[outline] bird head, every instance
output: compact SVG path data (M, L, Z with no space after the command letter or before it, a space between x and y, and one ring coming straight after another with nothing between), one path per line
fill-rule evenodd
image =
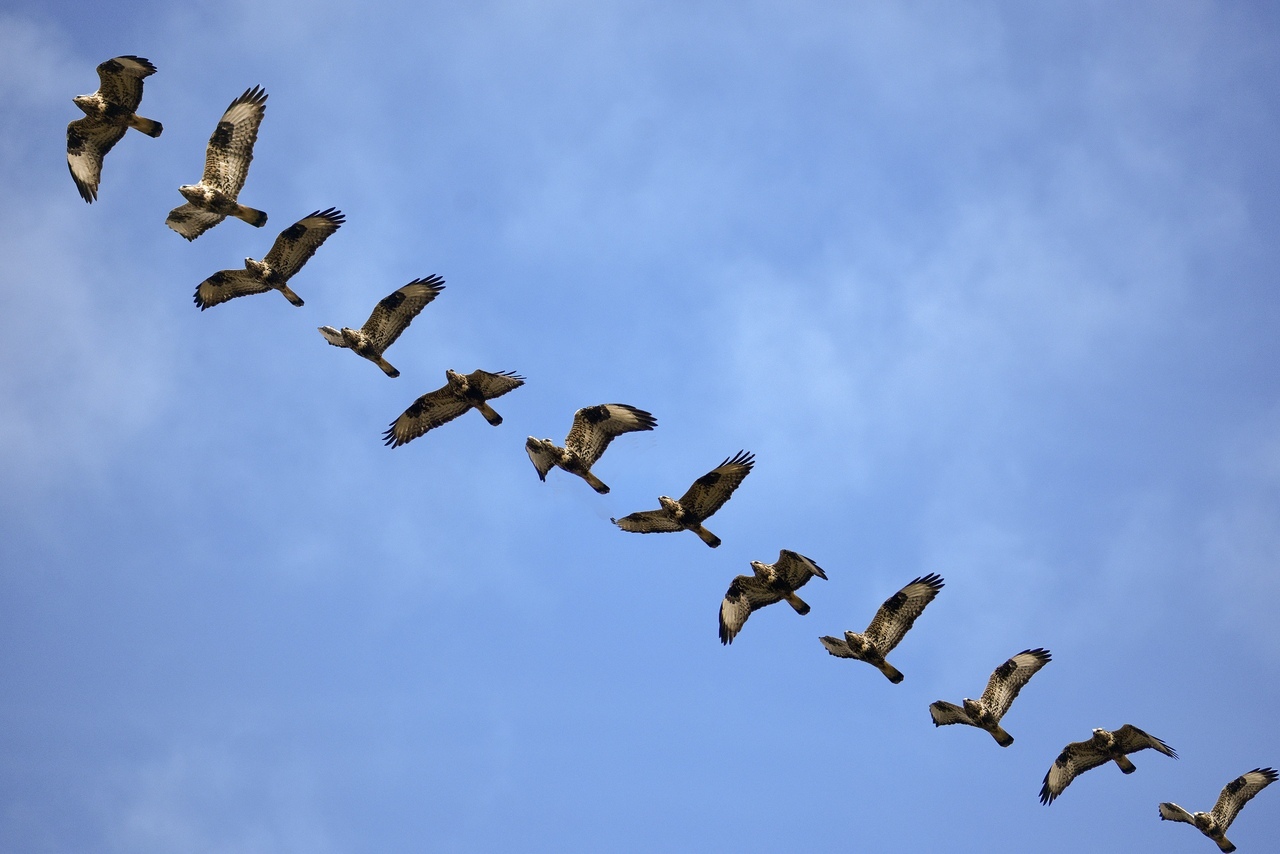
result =
M79 95L72 98L74 104L87 114L91 114L97 111L93 109L96 103L92 95Z
M972 718L979 716L981 711L979 703L969 698L964 698L962 701L962 706L966 714Z
M202 188L198 185L182 185L178 188L181 195L190 203L198 205L205 200L205 194Z
M469 386L469 382L465 376L450 369L446 369L446 377L449 384L465 391Z
M767 575L769 573L770 567L762 562L754 560L749 563L757 576Z
M267 271L267 265L260 261L250 258L245 258L245 265L246 269L258 276L265 278Z
M681 509L679 504L673 499L662 494L658 499L661 507L669 513L674 515Z

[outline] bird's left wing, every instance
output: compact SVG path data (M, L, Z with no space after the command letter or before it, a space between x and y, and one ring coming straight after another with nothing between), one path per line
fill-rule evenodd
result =
M372 343L374 350L381 355L396 340L424 307L435 299L444 288L443 279L439 274L423 279L416 279L384 298L379 302L363 326L362 331Z
M1022 688L1030 679L1037 672L1051 660L1050 652L1042 648L1025 650L1015 655L995 669L980 700L981 704L997 721L1003 717Z
M1277 779L1277 771L1271 768L1256 768L1227 784L1222 791L1219 798L1212 811L1212 815L1218 822L1224 832L1245 804L1261 790Z
M189 203L184 203L170 212L165 222L169 227L190 241L196 238L225 219L225 215L215 213L198 208Z
M681 530L681 526L663 509L635 512L621 518L615 518L610 520L624 531L640 533L665 532L673 532Z
M566 449L576 453L588 468L598 460L615 437L628 432L653 430L657 423L651 413L626 404L609 403L587 407L577 410L565 443Z
M754 454L741 451L732 457L725 460L714 469L696 480L680 500L680 504L690 511L700 519L706 519L715 513L730 497L750 472L754 464Z
M67 154L68 166L79 193L86 202L92 203L96 198L105 154L124 136L127 128L122 125L108 124L87 116L67 124Z
M885 655L897 645L929 603L933 600L944 585L943 579L936 574L930 574L913 580L884 602L869 625L866 634L881 655Z
M781 601L783 595L762 583L755 577L741 575L734 578L722 601L719 618L719 634L722 644L729 644L741 629L751 612L761 607Z
M194 302L202 310L238 297L266 292L271 289L262 280L245 269L236 269L219 271L202 282L195 291Z
M287 280L297 273L329 236L336 232L346 220L342 212L332 207L326 210L313 212L287 228L279 234L263 261Z

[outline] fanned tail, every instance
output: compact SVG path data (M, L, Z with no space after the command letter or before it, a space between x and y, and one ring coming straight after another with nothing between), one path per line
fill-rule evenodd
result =
M255 209L242 205L238 205L233 215L242 220L255 227L263 227L267 221L267 214L263 211Z

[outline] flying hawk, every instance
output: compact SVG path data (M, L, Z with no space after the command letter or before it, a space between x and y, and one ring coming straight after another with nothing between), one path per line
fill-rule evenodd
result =
M589 469L597 462L614 438L624 433L653 430L657 423L651 413L629 405L613 403L596 405L577 410L563 447L556 446L550 438L540 440L531 436L526 439L526 450L538 473L540 480L545 481L547 473L555 466L584 479L597 493L606 494L611 490Z
M503 395L524 384L525 378L509 371L496 373L477 370L465 376L446 369L447 385L421 396L393 422L383 435L386 446L398 447L422 435L427 431L457 418L472 408L476 408L492 426L502 424L502 417L488 405L486 401Z
M943 579L938 574L930 574L913 580L883 603L863 634L847 631L843 640L828 636L821 637L820 641L832 656L864 661L876 667L894 684L902 682L904 675L883 658L896 647L928 604L933 600L944 585Z
M1176 759L1177 753L1163 741L1131 725L1127 724L1113 732L1095 727L1091 740L1067 744L1045 776L1040 795L1041 804L1051 804L1078 775L1111 761L1115 762L1126 775L1137 770L1133 763L1127 758L1127 754L1149 748L1153 748L1166 755Z
M1000 746L1007 747L1015 741L999 724L1019 692L1036 672L1051 660L1050 652L1042 648L1023 650L995 669L980 699L976 701L965 697L962 706L939 700L931 704L929 708L934 725L964 724L980 728L989 732Z
M719 619L719 634L722 644L730 644L753 611L785 599L801 616L809 613L811 607L793 593L815 576L827 580L826 572L810 559L793 551L783 549L774 565L770 565L757 561L750 562L755 576L738 575L731 583L721 604Z
M294 306L304 306L303 300L287 286L287 281L295 275L326 239L340 228L345 220L341 211L330 208L311 213L279 234L270 250L262 261L246 258L244 269L221 270L202 282L195 291L194 301L202 310L237 297L266 292L273 289L280 291Z
M329 326L319 326L319 331L332 346L352 349L356 354L375 363L388 377L397 378L401 373L383 358L383 353L402 333L425 306L436 298L444 288L443 277L435 275L425 279L416 279L381 300L360 330L345 327L339 330Z
M70 122L67 128L67 157L69 170L80 194L86 202L91 203L96 199L104 157L131 127L151 137L159 137L163 129L161 123L136 115L143 93L143 79L156 71L155 66L145 58L125 54L97 65L100 87L94 94L76 96L72 101L86 114L85 118Z
M1257 768L1236 778L1223 788L1211 813L1201 812L1190 813L1178 805L1167 802L1159 804L1159 813L1162 820L1180 821L1191 824L1216 843L1222 852L1233 852L1237 847L1225 838L1225 832L1241 809L1253 796L1278 778L1277 771L1271 768Z
M166 220L167 225L190 241L232 215L258 228L266 224L267 216L265 212L238 204L237 198L245 182L259 128L265 112L266 93L259 87L253 87L231 102L209 139L203 176L198 184L180 186L179 191L188 201L171 211Z
M715 548L721 544L721 539L704 528L702 523L720 509L750 472L754 464L754 454L742 451L723 461L719 466L696 480L678 502L667 496L659 496L660 509L632 513L620 519L611 519L621 530L639 533L692 531L710 547Z

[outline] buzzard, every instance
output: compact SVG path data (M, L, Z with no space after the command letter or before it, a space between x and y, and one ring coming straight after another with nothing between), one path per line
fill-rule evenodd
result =
M425 279L416 279L381 300L360 330L344 327L340 330L327 326L319 326L319 331L331 345L352 350L358 355L373 362L389 377L398 377L401 373L383 358L383 353L403 332L422 309L437 297L444 288L442 276L434 275Z
M1278 778L1277 771L1271 768L1256 768L1226 784L1222 791L1211 813L1201 812L1190 813L1178 805L1167 802L1159 804L1159 813L1162 820L1179 821L1192 824L1205 835L1214 841L1223 852L1233 852L1237 847L1225 838L1225 832L1241 809L1253 796Z
M471 408L476 408L492 426L502 424L502 417L488 405L486 401L503 395L524 384L525 378L509 371L496 373L477 370L465 376L446 369L447 385L421 396L393 422L383 435L386 445L394 448L413 440L429 430L455 419Z
M1111 761L1115 762L1126 775L1137 770L1133 763L1127 758L1127 754L1149 748L1153 748L1166 755L1176 759L1177 753L1163 741L1129 724L1125 725L1113 732L1095 727L1091 740L1067 744L1045 776L1040 795L1041 804L1051 804L1078 775Z
M827 580L826 572L810 559L793 551L782 549L775 564L770 565L757 561L750 562L755 576L740 575L734 578L721 604L719 619L719 634L722 644L730 644L753 611L785 599L801 616L810 612L810 606L793 593L815 576Z
M863 634L847 631L843 640L828 636L821 637L820 641L831 655L864 661L876 667L894 684L902 683L904 675L883 658L896 647L928 604L933 600L944 585L943 578L936 574L930 574L913 580L883 603Z
M334 208L311 213L279 234L270 250L262 261L245 258L245 268L219 271L202 282L195 291L194 301L202 310L237 297L266 292L273 289L280 291L293 305L301 307L305 302L287 286L287 281L297 273L323 242L345 222L344 215Z
M67 128L67 157L70 173L82 198L89 204L96 199L104 157L131 127L153 138L161 135L163 128L159 122L139 116L136 112L143 94L143 79L156 71L155 66L145 58L125 54L97 65L100 87L94 94L76 96L72 101L86 114L84 118L70 122Z
M611 403L585 407L577 410L563 447L556 446L550 438L540 440L531 436L526 439L526 450L542 482L553 467L558 467L585 480L597 493L607 494L611 489L589 470L597 462L614 438L624 433L653 430L657 423L651 413L626 404Z
M932 719L936 726L955 724L965 724L983 729L990 733L1000 746L1007 747L1015 740L999 724L1019 692L1036 672L1051 660L1050 652L1042 648L1023 650L995 669L980 699L976 701L965 697L962 706L939 700L931 704L929 708Z
M166 220L167 225L190 241L230 216L234 216L256 227L262 227L267 221L267 213L237 203L237 198L245 182L259 128L265 112L266 93L259 87L253 87L231 102L209 139L203 176L198 184L180 186L179 191L188 202L171 211Z
M721 544L721 539L707 530L702 523L720 509L750 472L754 464L754 454L741 451L734 456L725 460L713 470L697 479L679 501L666 496L659 496L660 509L632 513L620 519L611 519L621 530L639 533L692 531L710 547L715 548Z

